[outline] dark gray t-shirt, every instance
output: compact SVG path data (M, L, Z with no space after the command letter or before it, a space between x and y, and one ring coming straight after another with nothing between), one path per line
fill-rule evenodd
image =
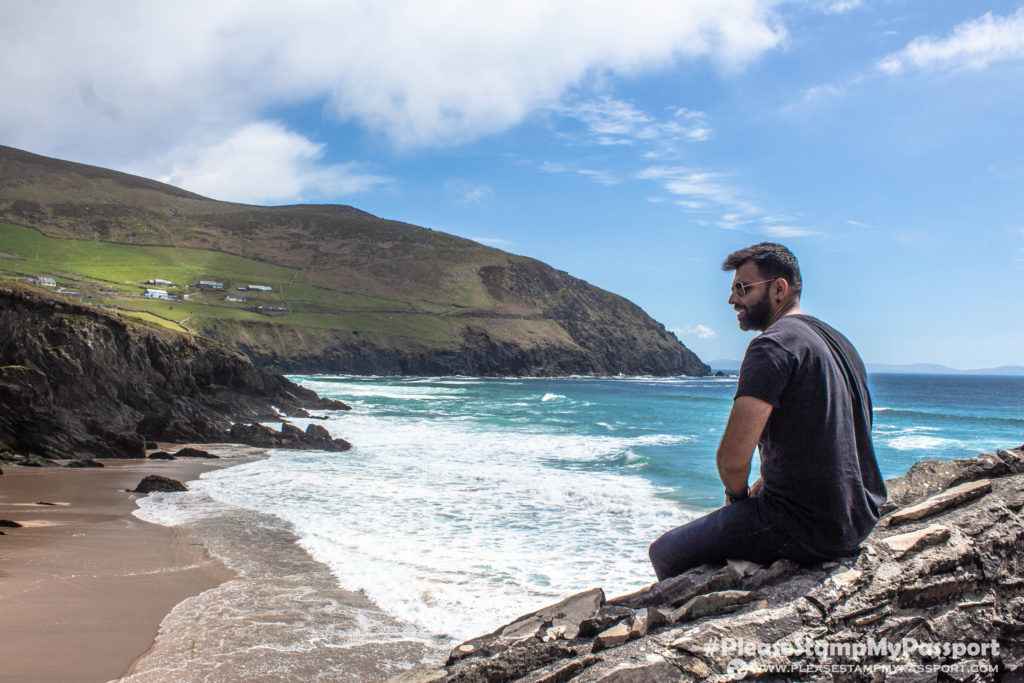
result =
M834 556L852 551L870 532L879 518L879 507L886 501L886 490L876 460L871 439L872 411L863 363L850 342L837 331L811 316L794 315L781 318L749 344L741 368L736 396L752 396L773 405L773 411L759 441L763 487L760 495L770 521L810 550Z

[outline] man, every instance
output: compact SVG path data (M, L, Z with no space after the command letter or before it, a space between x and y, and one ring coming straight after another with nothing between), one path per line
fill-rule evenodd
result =
M699 565L739 558L765 564L784 557L808 564L851 554L874 526L887 495L871 442L872 409L863 362L849 341L837 331L800 311L802 283L796 258L785 246L765 242L733 253L723 263L722 270L735 272L729 303L736 311L740 329L762 332L749 345L742 363L734 403L715 459L725 489L726 505L693 522L668 532L650 546L650 557L659 581ZM760 449L761 477L747 488L754 446Z

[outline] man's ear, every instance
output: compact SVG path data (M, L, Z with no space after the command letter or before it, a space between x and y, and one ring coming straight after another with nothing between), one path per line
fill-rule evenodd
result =
M780 303L789 296L791 289L788 281L784 278L779 277L775 279L771 285L776 303Z

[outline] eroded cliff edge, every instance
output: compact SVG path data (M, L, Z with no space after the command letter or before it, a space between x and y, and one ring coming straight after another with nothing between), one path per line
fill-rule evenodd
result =
M748 680L769 681L976 681L1024 680L1024 446L962 460L917 462L906 475L887 481L889 496L882 519L856 556L805 568L785 560L766 566L734 561L724 566L704 565L628 596L607 600L600 587L581 593L454 648L444 667L415 669L392 679L393 683L487 682L550 683L641 683Z
M233 424L308 415L307 410L346 410L344 403L324 399L278 375L256 368L243 353L203 338L130 323L98 309L0 279L0 454L36 455L52 459L83 459L97 457L145 457L145 441L198 442L245 442L228 432ZM318 440L337 449L345 448L318 428L307 438L314 449Z

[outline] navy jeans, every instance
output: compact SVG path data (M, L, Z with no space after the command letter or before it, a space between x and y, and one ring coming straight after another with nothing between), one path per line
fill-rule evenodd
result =
M650 546L649 555L659 581L679 574L691 568L708 563L723 563L728 559L746 560L765 565L782 558L791 559L801 563L815 563L831 558L805 549L785 533L772 527L763 511L759 498L754 496L720 508L687 524L665 533Z

